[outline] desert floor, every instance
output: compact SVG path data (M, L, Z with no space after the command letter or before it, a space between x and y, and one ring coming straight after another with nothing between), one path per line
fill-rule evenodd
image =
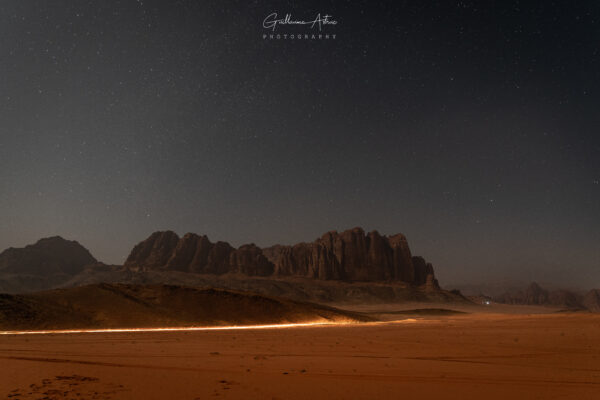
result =
M397 323L253 330L240 331L99 333L32 335L0 335L0 395L13 399L201 399L210 398L265 399L433 399L600 399L600 315L587 313L505 314L487 312L460 315L418 317Z

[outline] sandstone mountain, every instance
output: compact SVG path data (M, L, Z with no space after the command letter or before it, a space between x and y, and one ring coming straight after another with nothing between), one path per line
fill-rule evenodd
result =
M85 266L98 262L87 249L75 241L66 240L59 236L41 239L34 244L21 248L10 248L0 253L0 273L5 274L22 274L42 276L46 276L55 274L74 275L82 271Z
M211 242L207 237L189 233L182 237L170 231L155 233L134 247L124 265L106 265L98 262L83 248L78 249L85 257L55 258L65 253L58 245L51 254L37 253L42 261L21 263L19 268L12 262L3 265L11 265L0 272L0 293L27 293L56 288L66 288L105 283L145 285L166 284L251 292L267 296L278 296L300 301L310 301L330 304L351 303L380 303L413 301L422 302L468 302L463 296L440 289L434 276L433 267L421 257L413 257L403 235L383 236L374 231L366 235L360 227L340 233L330 231L313 242L286 246L278 245L262 249L252 243L235 248L225 242ZM68 248L81 246L58 238L49 238L27 248L47 247L50 243L62 243ZM16 249L8 249L6 259L13 260Z
M359 227L339 233L335 231L328 232L313 242L301 243L291 246L278 245L262 249L253 244L244 245L236 249L225 242L212 243L207 237L189 233L180 238L172 231L155 232L148 238L135 246L124 265L133 270L149 270L156 269L209 274L241 274L250 276L277 277L301 277L322 280L336 280L350 282L402 282L418 286L425 285L437 287L432 266L421 257L412 257L406 238L402 235L383 236L374 230L367 234Z

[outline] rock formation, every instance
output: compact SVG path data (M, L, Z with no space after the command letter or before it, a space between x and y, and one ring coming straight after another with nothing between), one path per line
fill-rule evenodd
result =
M235 249L226 242L211 243L207 237L189 233L180 238L173 231L155 232L147 239L135 246L124 265L129 268L140 270L155 269L159 268L186 272L216 274L233 273L239 273L254 276L262 276L273 275L273 266L266 258L258 247L253 244L248 244Z
M156 268L165 266L172 256L180 241L179 237L173 231L166 231L162 232L154 232L151 236L134 247L127 259L126 264L133 265L142 268Z
M552 305L562 306L574 309L585 308L587 307L583 306L581 296L573 292L566 290L556 290L548 292L548 303Z
M57 274L74 275L82 271L84 266L96 263L97 261L88 250L75 241L66 240L58 236L41 239L34 244L25 246L24 248L8 248L0 254L0 273L5 274L14 274L47 276Z
M549 295L548 291L542 289L536 282L532 282L525 291L525 303L533 305L540 305L547 304Z
M359 227L339 233L335 231L327 232L315 241L288 246L278 245L262 249L253 244L244 245L236 249L224 242L211 243L207 237L189 233L181 238L171 231L153 233L149 238L135 246L125 263L126 267L139 270L152 269L160 269L213 274L238 273L251 276L302 277L325 280L388 282L400 281L416 285L425 285L432 289L439 288L434 277L433 267L421 257L413 257L404 235L382 236L376 230L367 234Z
M541 287L537 283L533 282L524 290L514 290L495 297L494 300L501 303L510 304L535 305L549 305L549 292Z
M582 301L583 306L591 312L600 313L600 289L592 289L585 295Z
M494 301L507 304L534 305L561 307L572 310L587 310L591 312L600 312L600 290L596 289L591 290L586 294L562 289L554 290L546 290L533 281L525 290L515 290L506 292L501 295L493 297Z

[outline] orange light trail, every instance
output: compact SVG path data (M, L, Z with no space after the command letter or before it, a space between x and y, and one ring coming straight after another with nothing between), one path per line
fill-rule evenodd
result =
M407 323L416 322L416 319L404 319L406 320L370 322L363 323L351 322L318 322L298 323L278 324L225 326L191 327L166 327L144 328L118 328L96 329L51 330L13 331L0 331L0 335L31 335L54 334L72 334L95 333L121 333L144 332L163 332L208 331L241 330L281 329L288 328L311 327L325 327L349 325L363 326L398 323Z

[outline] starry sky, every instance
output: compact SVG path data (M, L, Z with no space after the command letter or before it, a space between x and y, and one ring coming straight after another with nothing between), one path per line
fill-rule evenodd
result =
M252 241L261 246L314 240L325 231L359 226L385 234L406 233L413 252L431 261L442 284L518 279L585 287L600 287L600 2L502 1L492 2L438 1L321 1L61 1L5 0L0 2L0 249L22 246L52 234L79 241L104 263L122 263L131 248L154 231L171 229L181 234L191 231L238 246ZM322 26L321 33L336 34L335 39L264 39L263 19L273 12L300 20L313 20L317 14L330 15L338 24ZM279 24L274 34L318 34L318 27Z

